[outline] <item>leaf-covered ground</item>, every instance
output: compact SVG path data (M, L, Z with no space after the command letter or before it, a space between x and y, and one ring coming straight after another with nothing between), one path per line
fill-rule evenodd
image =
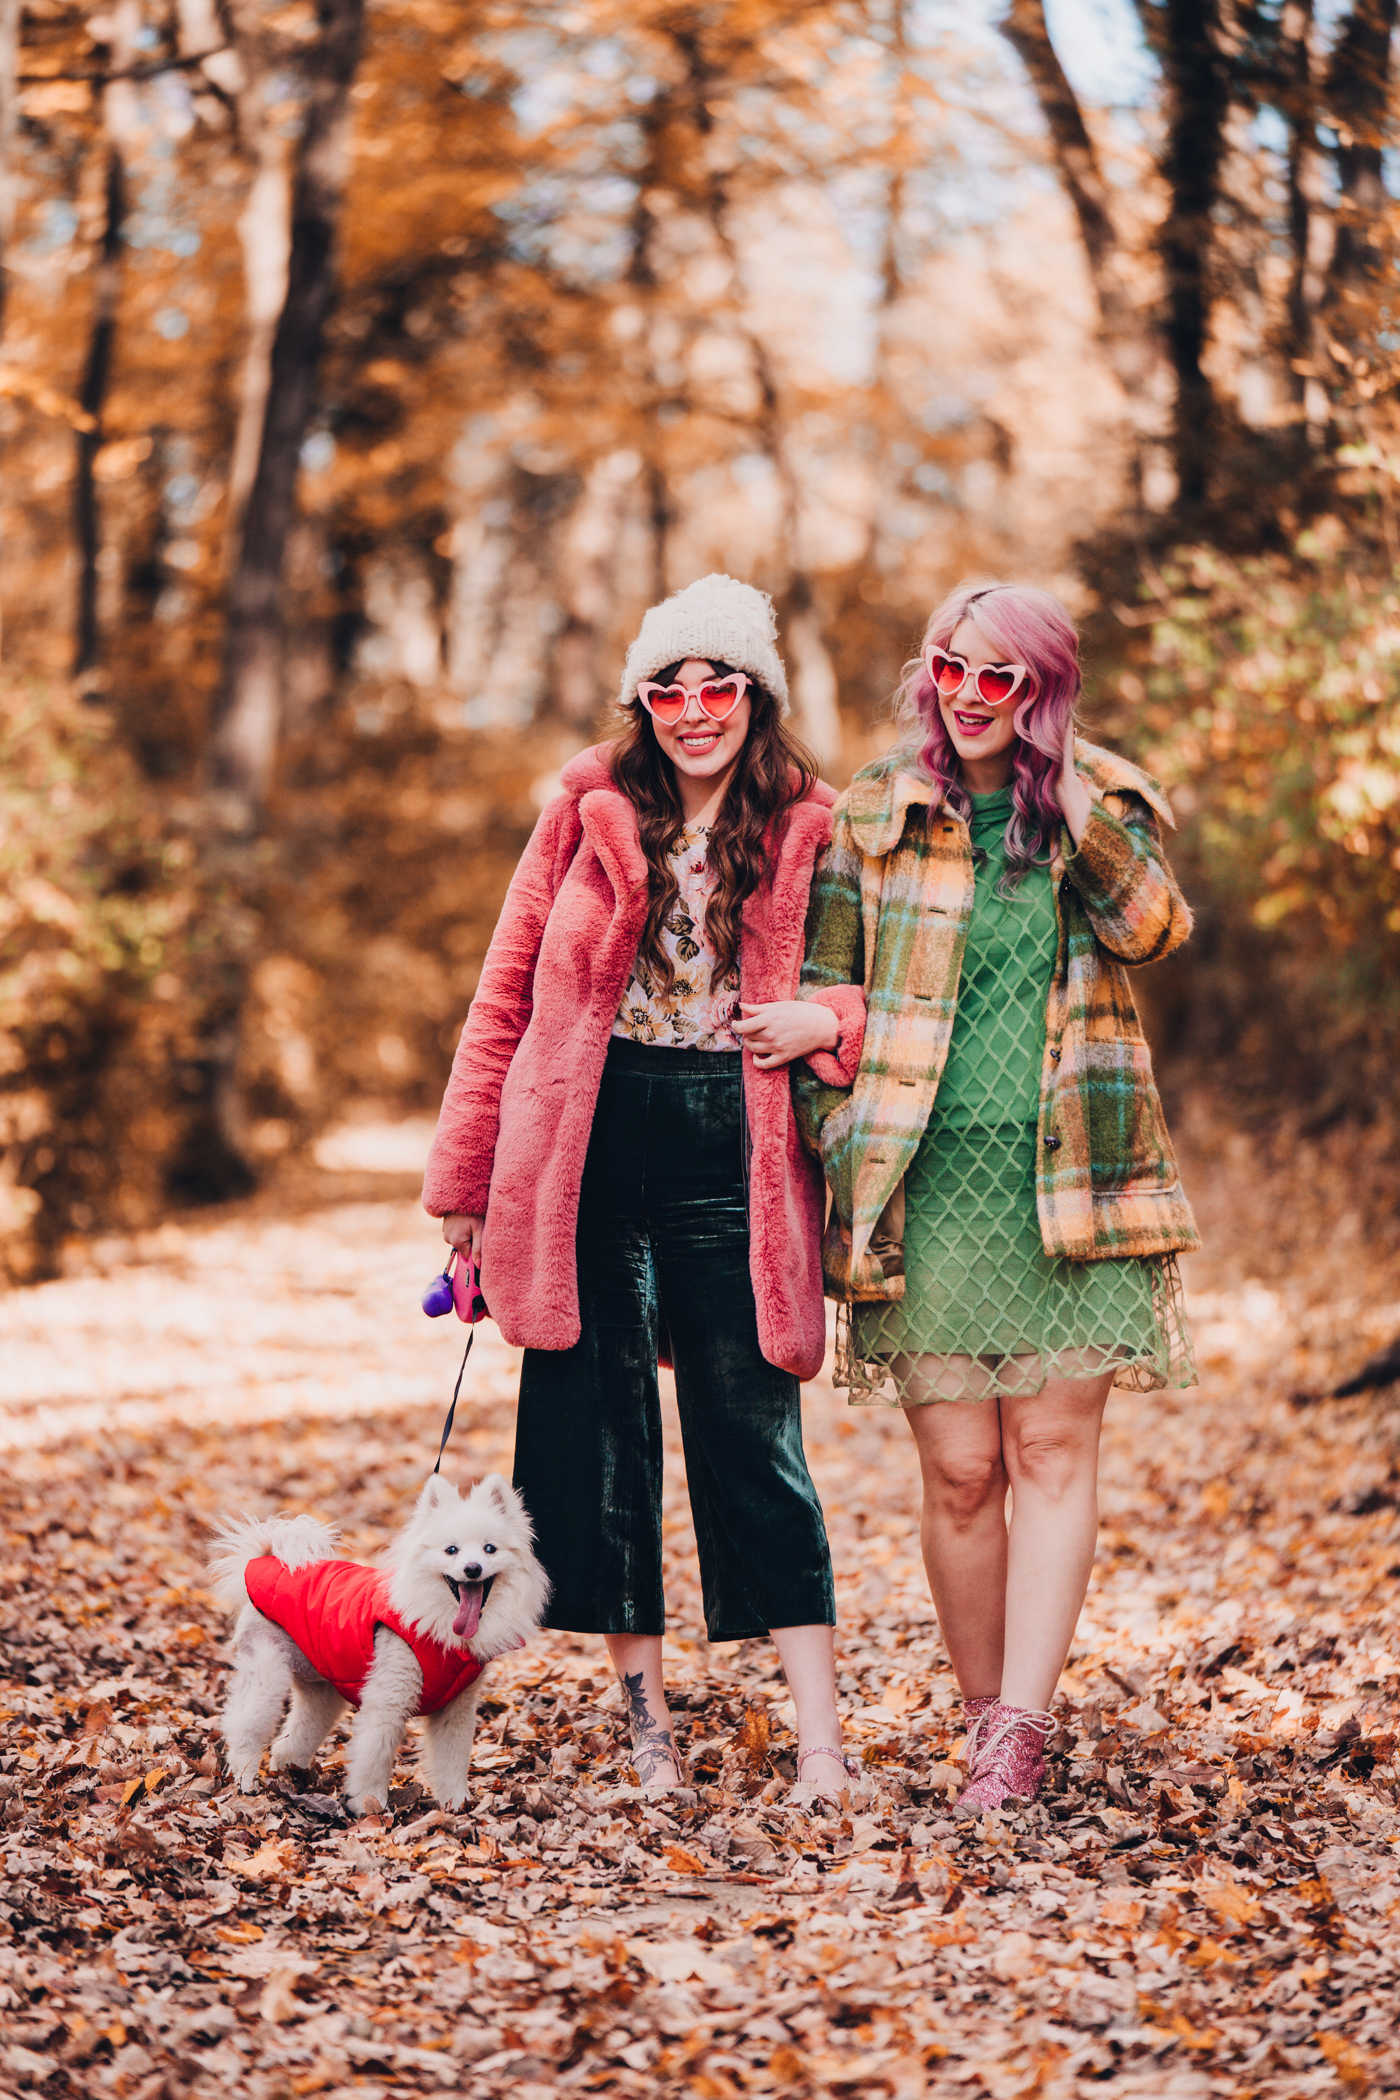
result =
M601 1643L552 1634L492 1670L470 1814L435 1812L406 1751L388 1816L347 1823L338 1748L304 1784L239 1799L221 1781L215 1729L228 1632L204 1585L206 1527L222 1507L308 1507L336 1519L359 1557L384 1545L431 1465L461 1331L415 1310L438 1250L407 1197L277 1213L266 1205L91 1253L80 1274L0 1302L4 1677L0 1772L0 2093L111 2094L122 2100L459 2090L471 2095L865 2093L1282 2095L1400 2089L1394 2010L1400 1955L1395 1730L1399 1580L1394 1394L1296 1405L1400 1329L1400 1269L1366 1230L1345 1171L1312 1158L1305 1207L1249 1160L1214 1142L1202 1209L1214 1252L1191 1265L1203 1389L1112 1401L1104 1458L1102 1554L1064 1686L1053 1792L1023 1816L959 1823L956 1703L918 1560L913 1447L897 1414L849 1410L824 1382L808 1389L808 1439L838 1566L840 1689L874 1792L845 1816L788 1813L792 1713L767 1644L706 1646L677 1451L669 1482L669 1667L696 1788L664 1808L637 1798ZM514 1357L490 1328L475 1354L449 1469L458 1479L510 1464Z

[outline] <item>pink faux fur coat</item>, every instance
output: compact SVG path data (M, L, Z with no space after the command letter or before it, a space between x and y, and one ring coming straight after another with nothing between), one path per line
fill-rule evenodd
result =
M574 1243L582 1172L613 1021L632 969L647 904L647 870L633 805L614 783L599 746L580 754L563 769L562 792L545 808L514 875L457 1051L426 1170L423 1203L430 1215L486 1214L481 1287L504 1336L516 1346L570 1348L581 1335ZM817 1375L824 1355L825 1327L820 1259L825 1190L820 1168L798 1137L786 1069L759 1071L744 1051L744 1079L752 1147L750 1178L751 1269L761 1347L767 1360L805 1379ZM752 1003L797 997L812 868L831 837L833 792L821 782L769 832L771 877L744 905L740 960L741 996ZM860 987L837 987L815 995L835 1010L842 1028L836 1052L814 1054L811 1065L829 1084L850 1086L857 1070L864 1031L864 1002Z

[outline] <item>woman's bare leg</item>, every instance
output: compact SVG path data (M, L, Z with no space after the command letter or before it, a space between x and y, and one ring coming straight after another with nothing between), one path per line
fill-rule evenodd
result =
M836 1701L834 1665L834 1630L825 1624L770 1629L796 1710L798 1729L799 1781L827 1792L840 1792L850 1784L841 1755L804 1755L823 1746L839 1754L843 1737Z
M1039 1394L1001 1398L1003 1456L1013 1495L1005 1580L1005 1652L999 1690L1008 1703L1038 1711L1047 1710L1071 1644L1094 1561L1098 1528L1097 1481L1100 1429L1113 1374L1050 1381Z
M685 1783L664 1693L661 1637L621 1634L605 1636L608 1650L623 1690L632 1743L632 1762L642 1786L655 1789L671 1789Z
M1005 1500L1008 1481L1002 1455L1002 1429L996 1398L977 1401L938 1400L904 1409L918 1451L924 1490L921 1543L930 1589L945 1644L964 1697L997 1696L1002 1684L1007 1558Z

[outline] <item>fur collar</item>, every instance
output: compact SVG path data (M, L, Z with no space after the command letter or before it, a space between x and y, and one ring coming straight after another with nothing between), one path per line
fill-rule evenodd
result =
M847 818L860 851L873 858L884 857L900 841L909 808L936 803L937 789L918 767L915 754L906 747L896 749L856 775L844 799ZM1116 753L1075 738L1076 766L1097 801L1112 791L1137 794L1168 826L1176 824L1164 791L1152 777Z
M648 871L640 843L635 807L615 782L607 761L610 745L600 744L580 752L561 769L560 789L576 801L583 828L619 897L646 885ZM785 826L781 818L770 823L766 836L771 861L776 855L775 880L780 882L799 856L804 843L815 835L823 845L830 836L830 811L837 799L834 790L819 779L804 799L789 810Z

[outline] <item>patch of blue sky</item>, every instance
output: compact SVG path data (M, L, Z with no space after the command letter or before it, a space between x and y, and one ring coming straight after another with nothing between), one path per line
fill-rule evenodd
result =
M525 136L538 135L573 109L578 102L578 77L572 68L555 65L523 83L510 97L510 105L519 131Z
M327 471L334 462L336 451L335 440L327 430L315 430L308 435L301 446L300 457L301 464L309 473L321 473Z
M868 261L881 255L886 236L888 203L888 176L881 168L845 168L829 179L827 188L846 246L853 256Z
M1075 94L1094 106L1139 107L1155 97L1159 72L1145 41L1133 0L1045 0L1046 21L1054 47ZM982 56L997 73L1020 78L1020 66L998 26L1005 11L1005 0L916 0L910 11L909 37L912 43L935 46L955 34L959 42Z
M594 129L576 131L570 143L566 174L560 178L576 184L618 177L624 178L640 167L643 155L642 137L638 127L626 119Z
M631 55L617 38L605 38L587 43L578 63L582 71L602 80L615 80L629 69L631 62Z
M964 427L974 414L974 407L961 393L943 392L929 397L922 411L920 419L925 430L931 434L938 434Z
M958 490L945 469L933 462L923 461L915 468L911 478L920 491L957 506L960 502Z
M534 75L524 78L510 96L510 105L519 132L526 137L537 136L565 117L593 114L603 115L616 107L617 80L584 72L573 55L566 54Z
M909 45L931 47L944 43L952 34L966 46L999 56L1009 50L995 25L1005 9L1001 0L913 0L906 21L906 39Z
M613 173L567 180L552 176L531 182L494 208L509 232L509 251L521 260L550 267L566 279L583 285L615 282L629 263L632 237L630 222L638 192L635 182Z
M134 250L145 250L170 254L185 260L198 252L202 244L202 237L196 228L176 222L158 203L155 207L142 207L131 216L123 232L124 245Z
M1252 121L1251 132L1254 143L1261 148L1282 157L1287 155L1289 147L1289 128L1283 115L1273 107L1264 106L1257 111Z
M25 251L32 255L42 256L52 254L70 245L78 230L78 215L73 205L66 199L53 199L44 204L34 231L23 244Z
M626 269L631 255L631 241L629 231L613 222L591 225L579 219L551 229L548 239L540 242L540 260L546 260L563 282L581 287L615 283Z
M481 50L522 79L556 61L568 39L553 31L535 27L510 30L481 40Z
M585 173L614 173L619 170L629 170L640 166L644 152L643 134L639 125L629 119L620 118L599 128L595 135L596 155L591 164L586 159L580 163Z
M1152 101L1158 89L1159 70L1143 34L1140 18L1131 0L1046 0L1046 18L1051 40L1072 87L1082 100L1096 106L1135 108Z

